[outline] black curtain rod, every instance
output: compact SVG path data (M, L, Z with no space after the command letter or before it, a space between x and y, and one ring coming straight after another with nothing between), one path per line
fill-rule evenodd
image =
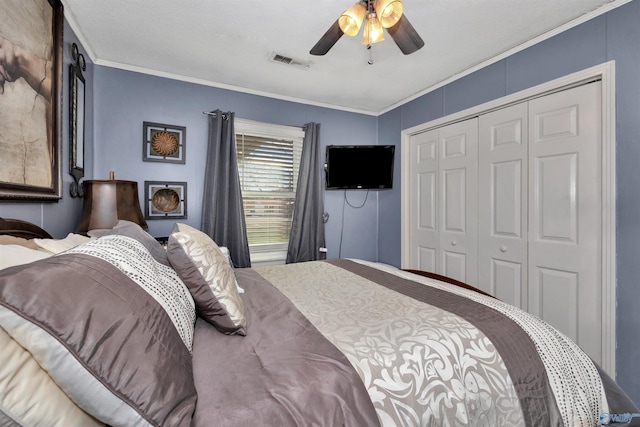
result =
M201 113L207 115L211 116L216 117L217 113L213 112L208 112L204 111ZM222 113L223 118L225 118L227 117L227 113Z

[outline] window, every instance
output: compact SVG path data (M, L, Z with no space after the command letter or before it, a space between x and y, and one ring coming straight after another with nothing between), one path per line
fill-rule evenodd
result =
M269 263L281 263L285 261L290 233L304 132L301 128L275 125L239 119L235 119L237 160L252 264Z

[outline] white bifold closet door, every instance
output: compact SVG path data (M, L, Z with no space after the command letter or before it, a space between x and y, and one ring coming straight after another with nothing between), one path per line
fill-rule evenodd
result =
M412 267L439 273L467 282L540 317L573 339L598 363L602 358L601 268L602 170L599 155L601 151L601 82L595 82L534 99L412 136L410 169L411 219L410 256Z
M601 310L602 282L601 278L602 226L602 168L600 156L602 140L601 119L601 81L532 100L529 104L529 228L528 311L542 318L576 341L582 349L600 364L601 358L602 315Z
M479 202L478 215L479 227L478 244L479 248L478 287L502 300L522 308L527 308L528 207L528 103L523 103L482 115L479 119Z
M415 249L412 254L412 261L419 269L436 272L469 283L477 283L477 135L478 129L476 118L413 136L411 146L411 176L416 190L411 193L416 196L410 198L414 221L412 225L412 241Z

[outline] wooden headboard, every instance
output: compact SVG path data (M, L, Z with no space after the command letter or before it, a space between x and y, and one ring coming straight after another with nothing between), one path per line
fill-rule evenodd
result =
M441 281L461 287L467 289L472 290L484 295L498 299L494 296L473 286L468 284L449 277L434 273L419 270L411 269L403 269L405 271Z
M32 223L26 221L15 219L0 218L0 235L9 235L28 239L37 238L45 238L49 239L53 237L40 227Z

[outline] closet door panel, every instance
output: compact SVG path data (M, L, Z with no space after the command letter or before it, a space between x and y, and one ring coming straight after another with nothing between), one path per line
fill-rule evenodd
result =
M478 190L478 283L480 288L511 304L524 308L527 306L527 227L528 207L527 189L528 111L526 102L482 115L479 120Z
M577 244L577 232L578 222L577 211L578 197L577 193L578 189L578 152L539 157L534 160L535 166L534 175L538 178L534 188L538 191L536 209L534 217L536 222L537 240L555 242L562 241L573 244Z
M443 193L443 231L454 233L466 233L467 225L466 198L466 169L451 169L443 172Z
M602 239L600 234L602 205L601 198L601 116L600 106L601 82L595 82L529 101L530 140L530 169L529 270L529 311L547 321L574 340L592 358L598 363L602 361L601 264Z
M444 250L442 258L442 274L460 281L468 283L467 274L467 254L450 250Z
M423 230L436 231L436 212L437 200L436 179L437 175L436 172L424 172L418 174L418 214L417 212L419 229Z
M490 180L492 200L493 231L494 235L510 238L522 238L523 234L523 229L522 218L523 214L521 200L524 198L522 186L526 184L522 178L523 163L522 158L510 161L498 162L491 165Z
M527 266L520 262L513 262L501 260L496 258L491 259L491 275L490 279L495 291L494 295L503 301L520 301L522 297L523 287L523 278L527 276L521 271Z
M437 150L438 146L438 131L434 130L411 136L410 149L411 153L410 170L411 184L410 211L411 231L410 235L411 247L411 260L412 268L435 272L438 264L438 254L440 247L438 221L438 176L437 172L438 164Z
M418 250L418 269L421 270L431 272L437 272L437 264L436 260L437 256L437 250L433 248L425 247L419 247Z
M475 285L477 284L477 175L478 119L474 118L461 122L452 124L439 129L439 152L440 156L438 164L439 190L439 232L441 257L438 273Z
M538 315L566 335L576 337L578 334L578 327L579 315L578 276L577 272L559 270L544 268L536 268L536 286L533 287L536 294L531 298L533 305L537 305L541 310ZM558 309L558 302L561 301L561 309Z

